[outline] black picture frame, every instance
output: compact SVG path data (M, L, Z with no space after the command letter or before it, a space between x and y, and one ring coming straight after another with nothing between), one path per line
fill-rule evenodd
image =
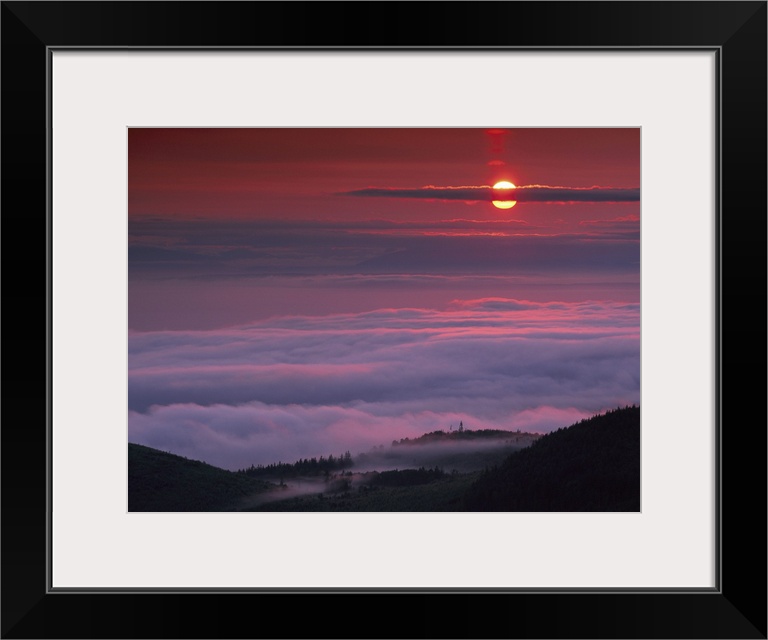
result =
M2 445L2 638L297 637L766 638L766 210L766 2L573 2L2 2L2 117L3 335L5 339ZM48 494L50 394L50 245L47 239L50 164L47 133L50 121L47 66L51 48L59 47L245 47L395 47L710 48L718 52L720 75L720 206L717 255L719 368L717 408L719 468L717 587L713 591L537 592L506 593L377 591L261 593L235 592L50 592L49 583Z

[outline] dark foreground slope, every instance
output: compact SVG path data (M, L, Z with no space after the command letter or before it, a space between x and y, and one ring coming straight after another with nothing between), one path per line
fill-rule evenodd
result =
M129 511L164 511L168 512L191 511L220 511L233 509L244 499L267 490L271 485L267 482L227 471L202 462L188 459L137 444L128 443L128 477Z
M561 512L584 511L640 511L640 407L626 407L584 420L579 423L543 436L529 447L511 455L499 466L489 470L469 489L465 497L466 511L556 511Z

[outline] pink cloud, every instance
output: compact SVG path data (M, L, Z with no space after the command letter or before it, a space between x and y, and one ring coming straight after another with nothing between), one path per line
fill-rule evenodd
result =
M208 460L212 452L230 468L245 450L251 456L292 456L330 454L340 447L362 449L463 421L481 428L551 430L610 407L639 402L639 305L601 302L538 302L493 297L456 301L449 310L385 309L359 313L274 318L222 330L132 333L129 338L129 371L130 436L137 441Z

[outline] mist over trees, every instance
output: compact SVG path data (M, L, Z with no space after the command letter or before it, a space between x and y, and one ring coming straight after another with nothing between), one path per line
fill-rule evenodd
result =
M455 432L451 424L450 431L437 430L412 439L407 437L392 441L392 446L420 444L424 444L432 442L439 442L452 443L464 441L481 440L486 440L491 439L495 440L504 439L508 442L517 442L523 437L537 437L539 434L524 434L519 430L512 432L507 430L491 429L484 429L474 430L465 428L462 421Z
M633 405L606 412L545 435L497 430L474 430L463 428L430 432L417 438L394 441L391 446L379 445L367 454L303 458L295 462L253 466L233 472L146 447L129 444L129 511L372 511L397 512L418 511L595 512L640 511L640 408Z
M251 477L273 477L277 476L286 477L327 475L334 472L343 470L353 466L353 460L350 452L346 451L345 453L337 457L330 455L326 459L324 456L300 459L294 463L284 463L280 462L267 465L252 465L245 469L240 469L236 472Z

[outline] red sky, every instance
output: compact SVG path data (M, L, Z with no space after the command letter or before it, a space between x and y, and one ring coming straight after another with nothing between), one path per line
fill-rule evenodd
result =
M420 129L129 129L129 431L131 440L231 468L364 448L455 424L548 431L609 408L639 402L640 193L640 129ZM486 201L456 199L502 179L520 186L517 206L502 211Z
M569 204L567 214L559 207L530 203L519 205L505 214L484 202L468 206L465 202L393 200L389 198L359 198L336 195L343 192L369 188L417 189L426 186L482 186L506 179L519 186L537 184L550 186L633 188L640 187L640 129L484 129L478 128L444 129L415 128L341 129L178 129L130 129L129 134L129 209L131 217L151 215L262 219L337 219L383 218L391 220L434 220L468 216L474 219L497 219L513 213L510 217L543 222L565 217L572 220L595 211L594 205ZM611 207L616 215L638 214L639 203L627 203Z
M419 128L188 129L136 128L129 130L130 322L132 329L220 326L288 312L365 310L384 302L398 307L423 302L440 308L475 291L480 295L504 295L535 300L639 299L639 202L523 202L502 211L486 201L414 197L426 187L450 188L487 186L504 179L518 185L545 185L574 190L593 188L638 190L640 183L640 131L636 128L545 129ZM397 274L400 280L386 288L379 284L342 291L337 276ZM412 285L412 275L450 277L452 286ZM294 276L313 276L313 282L299 293ZM513 278L512 289L478 276Z

